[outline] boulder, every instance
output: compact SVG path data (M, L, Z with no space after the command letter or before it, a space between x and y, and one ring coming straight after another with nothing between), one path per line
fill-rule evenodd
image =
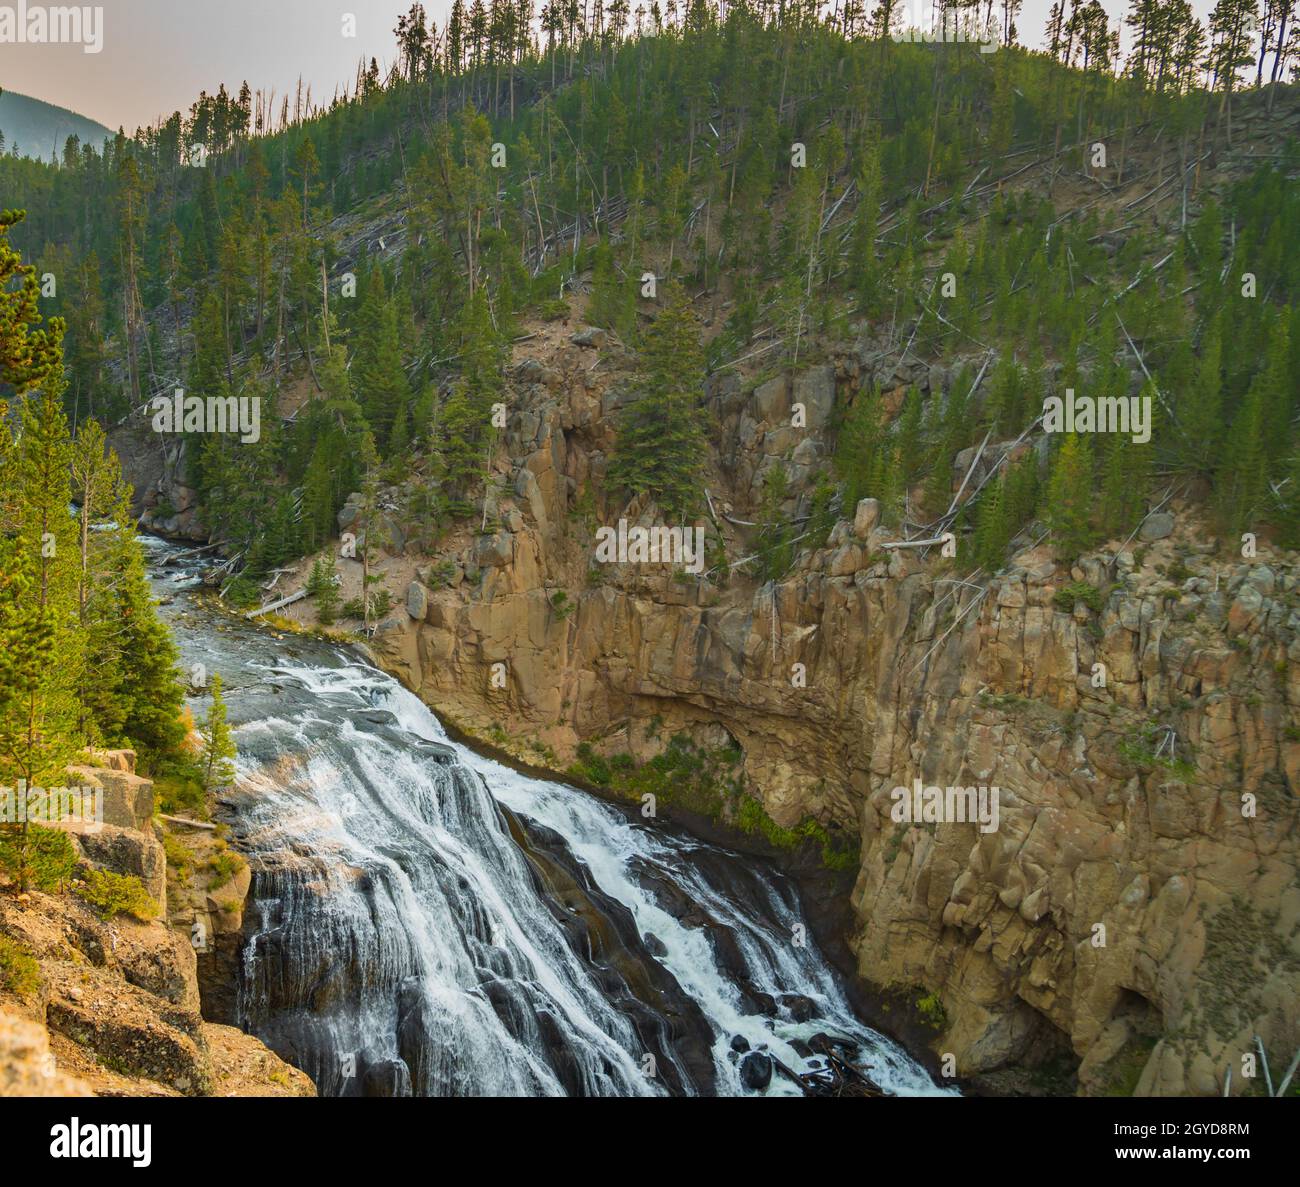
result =
M590 326L584 326L569 337L570 341L581 347L598 349L604 346L608 337L606 331L602 328Z
M98 789L102 792L103 812L103 824L145 832L150 829L154 810L154 786L151 780L127 771L106 769L96 766L73 766L67 768L66 774L85 788Z
M1168 512L1156 512L1147 516L1143 522L1139 531L1139 540L1149 543L1168 538L1173 532L1175 520L1173 515Z
M853 523L853 535L860 540L866 540L879 521L880 515L880 505L877 499L871 498L864 498L858 502Z
M784 994L779 999L780 1005L788 1011L792 1019L797 1022L806 1022L820 1017L820 1012L815 1002L806 995L796 994Z
M163 847L151 833L106 824L97 829L76 833L76 841L83 856L95 865L119 874L132 875L139 878L152 899L165 911L166 887L166 861Z
M408 586L406 598L407 611L410 617L416 621L423 621L427 614L428 602L428 591L420 582L412 581Z
M49 1048L49 1038L45 1029L37 1023L0 1010L0 1097L84 1097L94 1095L84 1082L58 1072L54 1057Z
M764 1091L771 1083L773 1068L772 1060L767 1054L757 1051L750 1051L742 1059L739 1066L739 1073L743 1085L752 1092Z

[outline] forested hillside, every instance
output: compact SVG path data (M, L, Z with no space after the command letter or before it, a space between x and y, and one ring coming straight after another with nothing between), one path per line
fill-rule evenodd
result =
M130 493L100 425L87 418L73 440L63 408L63 322L55 317L42 327L37 310L38 279L8 242L22 215L8 210L0 218L0 383L13 400L0 401L0 786L11 790L64 785L67 767L98 746L139 746L151 768L176 763L186 734L174 645L155 615L129 507ZM75 852L67 835L6 815L0 838L0 870L22 889L58 887L71 876Z
M270 110L247 89L201 96L190 111L96 152L72 142L59 166L4 157L0 182L29 212L14 238L58 284L41 308L68 321L68 415L116 421L157 393L261 396L269 409L299 380L309 392L249 446L213 433L189 441L185 463L209 532L239 558L237 596L275 566L321 545L349 491L400 475L413 512L436 528L473 512L490 468L510 339L590 292L586 316L642 355L647 402L629 412L606 494L643 489L683 515L698 509L707 435L694 402L663 396L664 367L692 340L703 350L690 381L733 367L745 374L814 361L871 326L886 345L929 357L978 345L988 357L941 393L912 392L898 411L868 389L837 409L836 463L808 487L816 525L867 494L880 497L891 520L923 527L948 509L951 458L985 438L1016 439L1037 423L1045 396L1073 388L1097 398L1128 396L1135 363L1156 411L1148 441L1066 433L1045 480L1010 464L962 511L958 526L971 561L992 568L1023 523L1042 518L1064 556L1135 527L1155 484L1192 483L1227 531L1300 532L1300 464L1292 422L1300 333L1291 303L1298 272L1294 138L1273 137L1217 196L1201 188L1215 161L1207 130L1230 148L1241 89L1287 72L1287 14L1269 13L1257 63L1248 36L1256 18L1250 3L1223 0L1205 30L1178 1L1141 2L1127 18L1136 50L1121 62L1114 29L1097 3L1054 9L1047 51L893 41L905 16L887 10L690 6L677 15L546 9L538 33L525 9L457 5L441 31L415 5L398 27L399 65L384 79L373 61L329 107ZM1108 202L1138 171L1149 172L1151 201ZM993 17L976 9L949 12L953 23ZM1015 6L993 22L1013 30Z

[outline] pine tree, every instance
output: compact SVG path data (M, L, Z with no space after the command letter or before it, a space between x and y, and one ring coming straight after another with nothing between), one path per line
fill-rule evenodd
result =
M871 315L878 312L881 286L880 267L876 247L881 191L881 177L878 145L873 139L865 145L861 153L856 179L859 196L858 206L854 219L849 259L852 282L858 297L859 307L864 314Z
M1264 496L1267 489L1267 457L1266 434L1268 430L1264 414L1262 385L1253 385L1244 402L1233 419L1225 445L1222 465L1216 476L1217 501L1221 515L1229 531L1235 533L1246 530L1263 509Z
M322 555L314 563L306 587L308 594L315 599L318 620L321 625L329 626L335 622L339 606L339 597L336 572L332 558Z
M1085 437L1071 433L1065 436L1058 451L1048 485L1046 515L1057 557L1072 562L1095 541L1092 527L1093 485L1091 445Z
M326 437L321 437L313 450L304 478L301 522L304 546L309 550L317 549L332 537L336 512L336 492L334 483L332 459L336 443Z
M382 443L387 456L392 454L392 433L399 414L408 412L411 395L410 387L404 368L398 330L396 304L388 300L381 311L375 339L365 353L359 351L357 363L358 380L366 419L378 443Z
M835 459L836 468L844 485L844 507L854 509L861 498L880 496L879 482L884 439L879 391L872 389L859 394L850 409L838 437Z
M28 786L41 786L43 776L57 773L59 753L51 756L41 743L43 723L41 697L44 676L53 657L55 640L54 615L48 607L42 607L36 595L39 577L30 547L22 537L0 538L0 774L3 785L17 789L21 780ZM10 855L5 865L21 891L26 890L32 878L31 824L24 822L0 826L0 835Z
M1180 455L1192 466L1208 474L1219 451L1217 439L1221 434L1222 410L1222 317L1216 312L1208 321L1203 333L1194 378L1178 412L1178 447Z
M701 483L707 447L704 432L704 414L700 406L705 377L699 327L684 289L673 283L666 292L664 305L646 332L635 382L636 399L624 409L618 425L615 450L608 473L611 482L629 494L645 492L655 501L663 514L685 521L694 511L701 497Z
M619 276L612 247L603 239L596 247L593 258L593 292L586 319L593 324L611 329L626 343L631 343L635 329L635 294L630 281Z
M187 732L182 716L184 692L178 668L179 653L168 629L157 616L140 548L133 545L124 551L124 563L114 594L115 612L119 627L119 648L124 659L116 692L123 718L122 735L144 754L146 765L159 756L176 752L182 744Z
M922 412L920 391L913 385L909 390L896 429L898 445L900 478L905 489L909 488L919 477L924 458L924 445L922 437Z
M211 680L211 705L200 729L203 745L203 779L205 790L211 791L232 784L236 774L234 760L238 752L227 719L227 710L222 693L222 681L220 675L214 673Z
M1006 497L1007 473L1005 469L997 480L989 482L981 495L976 511L976 523L974 549L976 563L990 573L996 572L1004 563L1006 550L1012 534L1009 519L1008 501Z
M792 558L793 547L791 541L794 532L784 518L783 507L789 496L789 477L785 466L778 458L764 474L760 519L762 526L760 534L761 552L760 573L764 581L780 580L789 568Z

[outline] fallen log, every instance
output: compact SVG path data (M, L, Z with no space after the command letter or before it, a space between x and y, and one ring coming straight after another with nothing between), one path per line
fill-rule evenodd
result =
M252 619L303 599L308 595L305 587L291 594L250 611L245 614L246 619Z

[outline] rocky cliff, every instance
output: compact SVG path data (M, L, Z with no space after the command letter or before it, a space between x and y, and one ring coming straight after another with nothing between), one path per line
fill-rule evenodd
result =
M132 751L98 753L94 765L69 769L80 786L100 789L104 804L104 824L68 824L82 858L79 873L101 870L138 877L159 912L148 921L123 912L107 916L74 894L0 895L0 1095L315 1095L311 1079L237 1028L205 1021L198 974L198 952L207 946L195 942L194 891L172 869L171 890L181 890L183 902L169 904L168 864L161 825L154 820L153 782L136 774Z
M668 566L594 565L591 528L621 513L583 500L603 468L620 391L619 356L588 334L519 365L493 532L454 539L398 593L406 596L374 638L381 661L453 722L563 769L580 743L644 761L676 735L739 747L744 782L778 827L810 821L860 840L851 944L867 982L928 999L936 1054L950 1054L955 1075L1002 1087L1029 1083L1025 1068L1085 1092L1216 1093L1230 1064L1235 1092L1253 1088L1239 1061L1260 1035L1276 1066L1300 1043L1294 1004L1300 990L1300 894L1295 826L1300 737L1296 555L1261 545L1255 559L1211 535L1193 505L1176 500L1149 515L1135 541L1113 541L1069 570L1028 533L1003 571L971 580L938 552L887 551L893 537L869 499L776 584L713 572L698 580ZM736 560L768 460L783 455L795 470L789 513L807 509L808 483L825 449L835 391L870 368L894 391L907 382L943 391L953 369L897 367L864 342L857 356L752 383L715 382L710 397L718 447L710 485L714 530ZM891 791L923 785L998 788L1000 824L895 823ZM397 543L374 563L401 579L414 570ZM628 518L653 524L655 509L633 503ZM793 405L804 405L808 429L790 427ZM609 374L591 382L598 356Z

